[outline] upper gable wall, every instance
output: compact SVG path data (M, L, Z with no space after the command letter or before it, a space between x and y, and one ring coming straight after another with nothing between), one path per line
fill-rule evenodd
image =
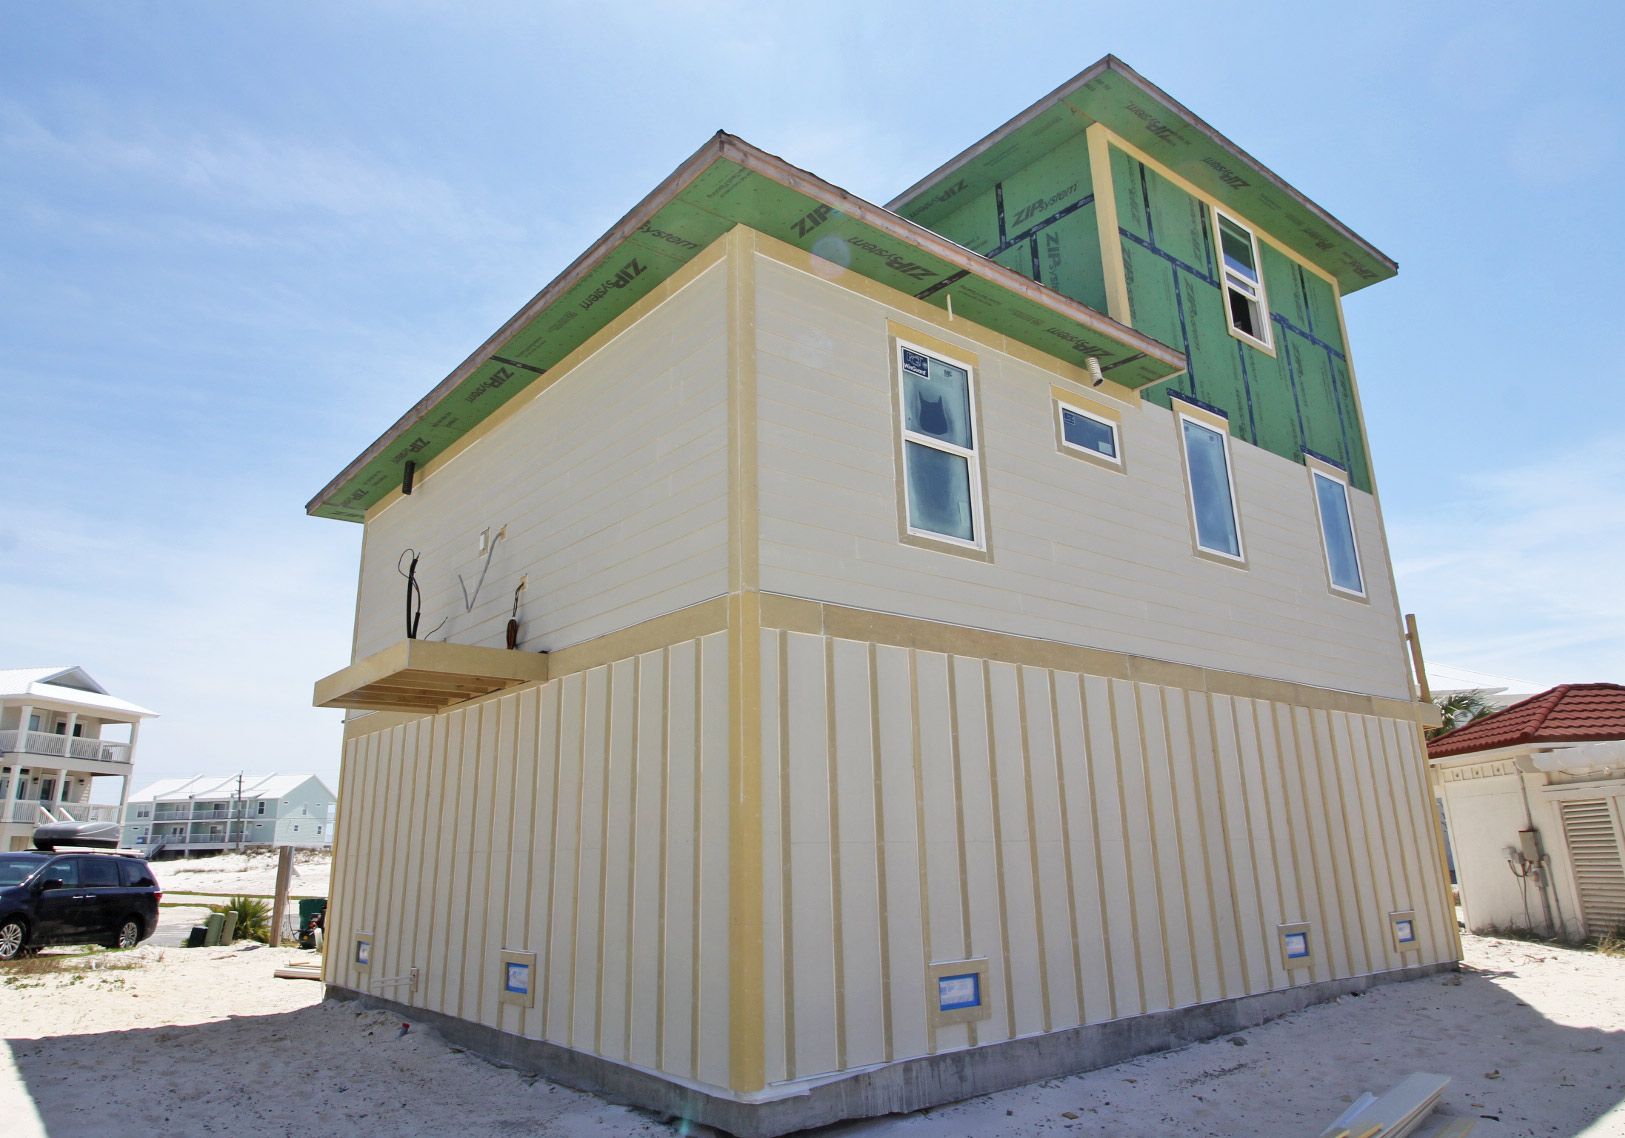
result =
M1136 329L1186 352L1187 373L1143 392L1144 398L1168 408L1171 390L1180 392L1227 412L1233 436L1299 463L1307 450L1347 469L1354 487L1370 492L1372 481L1334 285L1287 254L1249 218L1225 211L1253 229L1258 241L1274 351L1267 352L1230 334L1219 273L1211 204L1117 145L1107 145L1129 313L1123 315Z
M1234 437L1300 463L1306 450L1343 466L1355 487L1370 492L1372 481L1343 335L1336 289L1332 282L1291 255L1251 218L1226 207L1227 214L1252 227L1258 238L1274 351L1266 351L1229 334L1212 224L1212 199L1197 194L1111 139L1092 158L1109 164L1109 170L1094 171L1087 137L1078 132L1006 179L966 199L932 226L946 237L1186 353L1187 372L1143 390L1143 397L1167 409L1172 390L1227 412ZM1112 304L1108 276L1120 272L1125 308ZM1111 239L1119 246L1121 269L1107 265L1101 247ZM1110 193L1112 209L1102 212L1098 195ZM1118 232L1104 236L1100 226L1114 224Z

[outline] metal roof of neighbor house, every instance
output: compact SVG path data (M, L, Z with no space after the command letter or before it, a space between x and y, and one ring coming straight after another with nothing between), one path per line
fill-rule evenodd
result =
M132 718L156 717L158 713L110 695L104 688L79 666L0 669L0 699L30 698L68 704Z
M1396 263L1225 136L1115 56L1109 54L1002 125L887 204L898 213L929 226L983 190L1023 169L1097 121L1334 276L1345 294L1396 275Z
M140 802L197 799L229 799L238 796L237 774L226 776L199 775L188 778L176 778L160 780L129 796L129 802ZM331 798L334 793L316 774L306 772L244 776L241 793L243 799L281 798L314 779Z
M1602 741L1625 738L1625 686L1609 683L1563 684L1469 723L1429 742L1429 758L1438 758L1529 743Z
M1111 380L1134 389L1183 371L1184 354L1005 267L723 132L718 132L308 502L308 514L360 522L368 508L402 483L405 462L423 466L736 225L744 225L945 310L951 301L955 315L1081 367L1092 355Z

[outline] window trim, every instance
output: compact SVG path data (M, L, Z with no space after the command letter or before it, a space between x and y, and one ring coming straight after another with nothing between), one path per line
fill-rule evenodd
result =
M1117 473L1123 473L1126 469L1123 453L1123 436L1120 411L1058 386L1051 386L1052 413L1057 447L1059 453L1084 460ZM1111 457L1071 442L1065 437L1064 414L1066 409L1111 427L1116 455Z
M1306 452L1303 456L1320 535L1327 586L1332 595L1362 602L1369 602L1369 593L1363 556L1361 550L1354 518L1348 473L1337 464ZM1326 520L1321 504L1316 481L1317 477L1339 486L1342 491L1349 528L1350 541L1354 551L1355 567L1361 581L1361 590L1352 590L1335 582L1333 575Z
M1175 418L1176 439L1184 475L1192 548L1197 556L1236 568L1248 568L1246 548L1236 487L1228 417L1216 409L1197 405L1175 395L1170 399ZM1222 443L1230 508L1236 535L1237 553L1202 546L1196 504L1196 495L1185 434L1186 421L1219 434Z
M900 542L922 548L987 561L993 559L989 530L978 379L979 358L944 341L912 329L891 324L889 342L892 399L894 414L894 456ZM902 351L907 348L966 371L971 441L970 449L908 431L906 424ZM907 446L911 442L966 459L969 474L973 540L969 541L913 526L909 515Z
M1267 285L1264 279L1260 242L1256 228L1213 204L1211 208L1216 265L1225 321L1230 335L1274 357L1275 352ZM1230 280L1234 277L1243 284L1236 289L1245 296L1250 283L1226 266L1224 257L1222 224L1228 222L1245 233L1250 243L1252 258L1257 274L1257 296L1248 298L1257 306L1264 335L1260 338L1236 327L1229 304Z

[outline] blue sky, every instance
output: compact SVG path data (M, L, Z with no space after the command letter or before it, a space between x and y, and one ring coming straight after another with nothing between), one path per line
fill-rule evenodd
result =
M1545 683L1625 679L1625 429L1606 399L1625 379L1615 343L1621 306L1622 8L1611 4L1257 5L600 3L62 3L0 6L0 614L0 665L81 664L116 692L164 713L144 730L137 781L200 770L337 769L338 715L309 709L310 682L347 662L360 527L305 517L306 499L713 132L721 127L880 203L1108 51L1117 54L1400 262L1400 277L1350 297L1345 306L1404 609L1418 613L1430 659Z

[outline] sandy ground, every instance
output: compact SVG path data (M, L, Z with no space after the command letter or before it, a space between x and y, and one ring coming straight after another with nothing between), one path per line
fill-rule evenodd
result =
M198 858L154 861L151 865L160 884L166 893L242 893L268 896L274 894L277 856L274 852L239 853L230 853ZM290 888L291 895L297 897L326 897L329 889L330 854L320 851L296 852Z
M487 1063L448 1044L430 1030L342 1002L323 1002L320 984L272 978L274 968L315 954L240 944L229 949L154 948L62 959L56 972L0 967L0 1132L10 1138L120 1134L411 1135L667 1135L677 1131L659 1119ZM1454 1078L1421 1138L1455 1117L1475 1120L1474 1138L1547 1135L1625 1136L1625 960L1524 943L1469 937L1465 971L1391 986L1298 1013L1235 1036L1089 1073L921 1112L828 1128L822 1138L1055 1134L1120 1138L1314 1135L1363 1090L1382 1091L1413 1070L1435 1071Z

